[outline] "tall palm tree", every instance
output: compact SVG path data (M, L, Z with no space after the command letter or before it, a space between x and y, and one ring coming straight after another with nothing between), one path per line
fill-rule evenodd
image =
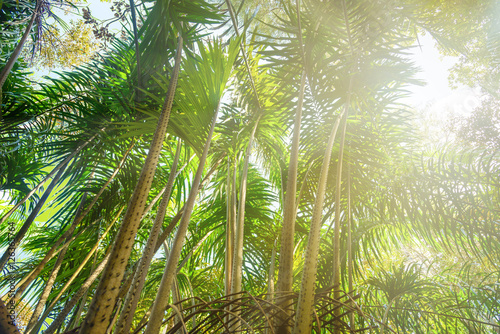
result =
M1 227L26 220L40 201L42 187L59 172L66 183L57 182L18 246L30 256L0 280L0 288L16 282L18 309L41 300L29 327L44 330L43 319L56 318L46 332L75 330L86 317L82 332L158 332L165 323L169 333L243 330L269 332L313 332L366 331L495 332L498 312L498 185L499 155L489 150L466 151L452 145L436 150L425 147L401 98L415 71L407 54L423 30L432 34L446 51L456 50L465 57L486 40L485 26L494 22L481 2L476 10L459 1L448 2L409 0L398 3L366 0L327 2L314 0L269 2L263 11L247 15L255 3L220 1L220 7L198 0L138 5L138 30L113 41L106 55L31 88L21 62L6 81L5 121L0 134L0 188L10 195ZM142 190L142 207L131 223L122 214L136 187L146 156L157 154L157 167L151 167L150 188ZM152 139L171 79L177 70L179 77L168 124ZM283 216L295 216L291 235L281 235ZM174 146L186 166L180 173L174 172ZM116 166L133 139L135 144L120 168ZM276 268L278 272L278 292L273 292ZM0 234L0 242L6 247L9 235ZM117 276L108 284L111 267ZM177 68L173 57L183 54ZM278 251L282 259L273 267ZM157 251L166 243L169 251ZM479 64L470 59L460 64ZM456 36L465 29L464 40ZM164 316L170 303L171 316ZM221 24L211 31L211 23Z
M219 42L215 42L207 48L203 44L198 44L200 55L199 62L185 64L184 69L189 80L182 81L182 97L180 103L182 110L195 110L204 117L203 113L211 114L212 120L205 144L200 158L198 167L179 226L165 269L146 330L146 333L159 333L166 307L168 303L171 288L176 272L177 265L196 197L215 126L222 97L231 74L234 61L236 57L238 40L231 42L226 51ZM198 80L192 80L197 74ZM188 116L190 120L194 116Z

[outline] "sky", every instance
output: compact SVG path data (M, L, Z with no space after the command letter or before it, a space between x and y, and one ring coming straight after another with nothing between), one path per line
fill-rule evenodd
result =
M479 91L468 87L460 86L456 89L451 89L448 80L449 71L457 61L457 57L443 56L439 53L435 42L430 35L419 36L421 47L413 47L412 59L420 69L417 78L426 81L426 86L414 86L410 89L412 94L408 100L408 103L417 109L429 109L430 112L444 118L450 112L455 114L464 115L470 113L473 109L479 105Z

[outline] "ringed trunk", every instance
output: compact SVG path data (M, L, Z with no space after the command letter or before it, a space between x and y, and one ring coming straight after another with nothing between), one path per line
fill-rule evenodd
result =
M120 230L116 238L110 255L111 259L105 269L84 322L79 332L81 334L105 334L110 323L113 310L117 300L119 289L132 249L151 186L166 132L175 93L180 66L183 39L179 36L175 63L167 94L153 139L144 165L137 184L131 199Z
M176 268L179 262L180 254L186 235L189 222L199 188L201 178L214 130L220 105L219 100L212 122L195 177L185 206L185 210L180 222L171 251L168 258L157 295L151 312L151 316L144 334L155 334L159 333L162 323L165 311L169 301L171 287L177 272Z

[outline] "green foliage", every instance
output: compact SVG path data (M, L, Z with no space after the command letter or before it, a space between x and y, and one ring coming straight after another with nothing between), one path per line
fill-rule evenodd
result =
M135 144L117 175L76 229L48 302L52 302L59 291L122 208L127 205L145 159L172 74L173 58L180 35L186 45L166 138L146 207L159 195L168 180L178 137L182 139L181 170L176 179L163 226L165 230L185 203L214 112L222 98L221 108L204 176L214 167L215 173L204 182L192 215L178 268L177 283L184 306L211 300L218 311L208 310L198 319L215 319L214 312L227 310L224 282L229 189L234 170L237 206L246 151L251 131L257 125L251 153L246 196L243 256L243 289L265 304L269 284L276 279L280 264L270 254L279 247L291 132L302 70L307 74L300 145L294 265L294 288L298 290L304 263L304 255L326 142L332 127L349 100L340 190L334 172L329 173L323 213L317 281L317 308L322 332L333 330L335 302L325 294L331 290L333 250L340 247L342 290L350 293L359 308L353 323L345 316L342 321L361 330L378 322L378 332L387 326L396 332L439 333L494 332L498 327L499 302L500 176L498 113L498 44L497 23L488 11L496 4L489 1L344 1L331 1L307 0L300 3L300 16L291 1L269 2L254 16L256 2L235 2L241 36L237 37L223 2L171 0L141 3L139 34L142 84L138 84L134 37L126 28L122 39L113 38L107 50L97 57L77 59L83 63L37 83L30 82L26 62L19 61L4 86L0 130L0 189L4 195L0 210L4 214L82 144L89 143L71 159L61 181L19 248L27 256L17 263L19 269L0 279L0 287L6 288L11 277L19 283L38 265L50 248L70 226L81 203L85 209L113 173L133 140ZM437 150L424 150L412 120L412 108L401 103L409 85L422 84L414 79L417 69L407 55L423 32L433 35L444 53L462 55L454 72L457 82L476 75L470 84L479 84L488 96L470 116L454 121L455 142ZM32 3L4 1L0 10L1 64L7 59L22 31L12 23L27 19ZM168 254L162 249L153 258L135 315L133 327L142 326L154 301ZM87 264L50 313L54 319L100 263L118 235L123 213L100 245L94 259ZM75 62L71 52L94 47L85 27L79 23L68 34L67 50L59 47L53 28L54 48L45 50L52 60ZM155 204L142 220L127 268L132 274L143 251L159 206ZM38 298L56 260L54 256L20 298L27 311ZM2 229L15 220L17 228L37 203L45 185L1 225ZM97 283L92 281L82 309L74 308L66 320L67 330L72 329L72 320L85 315ZM340 194L340 245L332 242L337 189ZM335 139L329 171L337 170L341 142ZM176 228L164 241L170 248ZM8 245L8 235L1 234L0 245ZM243 296L245 307L257 301ZM268 305L269 314L279 311ZM350 278L355 291L348 291ZM262 327L262 317L253 320ZM275 273L268 273L276 261ZM197 327L190 320L188 329Z

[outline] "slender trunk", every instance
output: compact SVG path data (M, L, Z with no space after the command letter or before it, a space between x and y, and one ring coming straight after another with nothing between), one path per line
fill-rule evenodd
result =
M166 211L170 198L175 179L177 167L181 150L181 142L180 138L177 142L177 148L167 184L166 190L159 206L156 217L154 222L141 258L138 267L135 272L133 280L127 294L121 314L116 327L116 332L117 334L121 333L128 334L132 323L136 308L140 298L141 293L151 261L154 255L154 247L158 239L164 219Z
M252 130L249 140L248 146L246 151L244 163L241 180L239 204L236 223L234 247L234 255L232 269L231 295L240 292L242 288L242 275L243 253L244 231L245 208L249 161L255 133L261 116L259 116ZM234 324L234 328L237 329L240 327L240 322L238 319ZM233 313L239 316L239 310L233 310ZM236 299L237 295L232 297Z
M268 275L268 283L266 300L272 303L274 299L275 286L274 285L275 268L277 245L277 240L275 240L272 251L271 256L270 265ZM274 333L274 330L270 328L272 328L272 321L271 321L266 325L270 327L265 329L265 334L272 333ZM273 318L273 316L272 316L268 318Z
M98 247L102 241L104 239L120 216L122 209L120 211L96 243L83 260L82 262L71 276L70 278L66 280L64 285L59 292L56 297L54 297L49 305L45 310L45 311L32 332L33 334L37 333L46 318L50 313L56 304L64 293L68 289L75 279L83 269L92 256L97 251ZM32 316L33 321L36 321L42 310L45 305L46 301L54 283L58 272L53 272L50 277L54 276L54 281L51 282L51 286L47 283L37 306ZM59 262L59 258L63 259L66 252L67 248L63 250L59 256L58 260ZM29 324L26 331L27 333L30 327ZM48 291L46 296L45 294L46 288ZM56 268L56 265L53 267Z
M347 112L345 112L343 116L343 125L341 134L336 177L335 213L334 241L333 242L333 281L334 299L339 300L341 296L340 285L340 265L341 267L340 258L340 214L341 206L340 204L341 200L342 172L343 158L347 120ZM341 324L339 320L341 313L341 308L335 308L334 315L338 320L334 323L335 329L334 333L340 333L340 326Z
M251 73L247 55L246 55L242 41L240 41L240 50L244 60L245 65L252 89L253 93L254 93L257 105L260 111L261 107L258 95L255 84L255 82ZM239 39L240 35L238 27L237 18L234 12L234 9L230 0L226 0L226 2L233 26L234 30L235 28L236 35Z
M25 43L27 40L32 29L34 23L38 15L40 15L39 10L41 6L41 1L39 0L36 3L34 11L30 20L25 30L21 39L14 50L6 64L0 73L0 89L2 88L15 63L20 55Z
M347 182L347 199L348 221L348 225L347 227L348 233L347 249L348 253L348 286L350 298L351 296L353 289L353 265L352 242L352 219L351 196L351 182L350 169L348 169ZM350 327L351 331L355 329L355 325L354 312L350 312Z
M183 205L183 206L178 212L172 219L168 226L167 226L158 239L155 248L155 254L161 246L163 242L168 236L174 228L179 220L180 220L184 212L186 205ZM204 178L203 180L198 187L198 191L200 191L203 187L208 182L215 171L216 171L219 164L222 159L220 159L211 169Z
M141 219L142 220L146 217L147 213L152 209L157 202L162 196L165 192L169 186L168 182L167 181L167 185L158 193L145 210L143 215ZM174 178L177 178L184 169L188 164L188 162L187 162L176 172ZM191 160L192 156L191 158L188 160Z
M157 252L171 232L175 227L182 216L185 206L185 204L172 219L169 224L158 238L154 250L154 255ZM127 279L124 279L124 282L121 287L118 295L120 299L125 296L129 289L132 282L134 270L130 270L131 274L127 275ZM198 188L200 191L205 184L209 181L211 177L216 170L222 159L222 158L218 161L217 161L201 182ZM134 269L139 263L137 262L133 267Z
M290 159L285 197L283 222L281 233L281 239L279 267L277 287L281 296L292 292L293 280L293 260L294 238L296 215L297 214L296 207L297 171L298 167L299 147L301 120L306 78L305 71L302 72L297 110L295 117L291 151L290 154ZM290 328L286 323L288 322L284 317L277 326L281 329L281 333L290 333ZM291 312L287 306L283 305L283 309L291 316Z
M64 243L59 249L55 249L65 240L66 240L65 235L62 235L56 242L38 265L26 276L16 285L16 292L14 297L16 301L20 298L25 289L30 285L33 280L37 278L40 273L45 267L45 266L52 258L56 256L72 242L86 230L90 227L95 223L101 220L99 217L98 219L91 223L91 224L80 231L74 236L69 240Z
M350 102L350 91L352 87L352 78L349 85L349 91L346 103L343 110L333 126L329 137L318 182L318 186L316 194L316 198L313 210L313 215L311 221L308 242L306 250L303 274L299 296L293 334L300 334L311 333L311 329L312 321L311 317L313 309L315 283L317 271L317 259L319 250L322 214L330 161L334 140L341 120L348 109Z
M174 281L172 288L172 294L173 304L176 305L180 313L182 312L182 304L176 304L182 300L179 288L179 286L177 278ZM175 322L177 323L181 323L182 319L179 315L179 314L176 314L175 318ZM183 327L181 327L182 328L176 332L179 334L187 334Z
M11 253L15 252L20 242L24 237L29 228L34 221L47 199L58 182L63 173L66 165L60 169L38 202L33 210L24 223L21 228L10 243L7 249L0 260L0 272L8 262Z
M177 224L181 218L185 208L185 204L183 206L172 219L169 224L158 238L154 250L154 255L158 251L162 244L170 234ZM126 279L124 284L120 287L119 297L125 296L128 291L133 278L133 273L135 273L135 270L131 270L132 274L126 276L129 277ZM210 180L210 178L217 168L217 167L222 159L215 164L207 174L197 189L201 190L206 183ZM135 263L138 265L138 262Z
M381 334L383 334L385 333L388 326L387 322L388 318L388 316L390 309L392 305L395 300L395 298L391 299L387 307L387 308L384 313L382 321L382 327Z
M136 93L135 100L136 102L140 102L141 98L141 94L140 89L142 88L141 71L140 54L139 45L139 41L136 16L135 5L134 0L129 0L130 10L131 10L132 22L134 37L135 50L136 60L137 82L137 87L135 90L135 95Z
M74 320L70 323L68 325L66 329L66 330L70 330L75 328L78 327L80 320L89 292L88 288L84 294L78 307L76 310ZM97 259L97 251L94 255L93 265L91 269L92 274L95 270Z
M146 328L145 334L155 334L159 333L162 323L166 307L169 301L169 296L172 283L176 274L176 269L179 259L181 250L186 236L188 225L194 205L195 200L197 195L201 178L215 126L220 105L220 100L213 117L211 125L197 171L185 206L185 210L180 222L175 238L173 247L169 256L151 314L151 317Z
M277 240L275 240L272 251L268 276L268 287L267 292L268 296L267 300L272 300L275 289L274 283L275 269L276 256L277 246Z
M0 122L3 118L2 111L2 100L3 86L15 63L20 55L25 43L26 42L31 31L34 23L37 17L40 13L41 0L37 0L34 11L30 20L19 42L11 55L8 60L6 64L0 73Z
M16 292L15 298L20 298L20 297L24 291L39 274L44 268L46 264L56 254L56 250L63 241L66 240L65 244L61 248L58 252L66 248L73 239L71 236L76 228L81 222L90 212L100 197L108 186L114 179L123 166L126 159L135 144L135 140L134 140L124 155L122 159L110 177L95 196L92 201L82 214L79 209L76 215L76 217L68 229L53 245L36 268L32 271ZM115 219L117 219L124 208L122 208Z
M38 328L36 328L37 321L45 306L47 300L57 277L59 270L62 265L65 254L66 254L67 248L66 248L61 251L58 257L40 297L36 307L31 317L26 329L25 333L29 333L34 334L38 332Z
M120 230L115 240L111 254L111 259L106 267L89 309L87 316L80 330L79 334L104 334L111 320L111 315L116 302L119 289L139 226L153 179L166 132L175 93L180 66L183 39L179 36L175 63L166 97L151 146L133 195L131 199Z
M227 199L228 197L227 210L228 217L226 225L226 237L225 244L226 242L225 267L225 295L230 295L232 290L231 286L232 282L234 254L235 240L235 226L237 207L236 182L237 170L237 155L235 155L233 164L231 164L228 156L228 175L227 179L228 187ZM230 323L232 316L228 313L225 318L226 323ZM228 311L232 310L231 309L230 305L227 310Z
M334 247L333 254L333 279L334 299L339 300L341 296L340 285L341 281L340 244L340 212L341 190L342 170L345 140L349 104L353 81L351 76L349 84L347 100L348 102L343 116L344 120L340 144L337 171L336 187L335 206L335 222L333 246ZM351 56L355 57L352 42L349 19L345 0L343 0L342 3L344 18ZM335 334L340 333L340 322L341 308L336 308L333 315L338 319L335 323Z
M119 315L122 302L122 300L120 300L117 305L115 314L114 315L110 324L107 329L106 334L108 334L112 333L113 328L118 318L118 314Z
M69 233L66 237L66 243L65 247L63 247L59 256L55 263L55 264L41 294L38 302L32 314L26 329L25 332L29 333L34 326L40 315L44 307L56 278L63 259L69 245L69 240L71 239L71 235ZM81 202L75 214L77 218L82 211L85 204L87 193L82 196ZM90 178L93 174L92 172ZM74 221L77 219L75 217ZM37 332L38 330L33 331Z
M73 157L80 152L80 151L97 137L97 134L93 136L81 145L72 153L56 166L38 185L34 188L21 200L3 216L0 220L0 225L7 220L13 212L14 212L24 203L46 183L53 176L62 168L66 166ZM100 130L104 130L104 128Z
M74 320L67 328L67 330L71 330L77 327L78 327L82 313L84 309L85 303L88 297L89 291L88 289L87 289L84 294L78 307L76 311L75 319Z
M13 309L7 307L1 299L0 300L0 333L11 334L20 334L15 322L15 315L10 312Z
M86 293L92 284L95 280L101 273L104 269L110 258L110 253L109 250L104 258L91 275L87 278L78 291L74 294L70 300L50 325L44 332L44 334L53 334L62 324L70 312L73 308L78 302Z
M76 315L77 317L78 308L75 308L74 312L73 313L69 319L70 319L66 325L65 327L63 323L62 325L58 328L56 333L65 333L69 331L75 321ZM65 302L64 308L69 301L69 300Z
M227 176L226 183L226 199L227 203L226 208L226 228L225 249L226 247L225 256L225 266L224 270L225 282L225 295L229 295L231 292L231 275L232 271L233 251L233 237L234 233L232 219L232 192L231 169L231 162L228 156Z
M176 277L173 281L172 288L171 286L173 304L177 304L181 299L181 297L177 278ZM166 241L163 244L164 249L166 256L167 257L168 257L170 252ZM181 319L177 313L174 318L174 323L181 323ZM183 329L180 330L176 332L180 334L185 334ZM182 311L182 305L178 305L178 308L181 313ZM165 333L167 332L168 328L165 328Z

